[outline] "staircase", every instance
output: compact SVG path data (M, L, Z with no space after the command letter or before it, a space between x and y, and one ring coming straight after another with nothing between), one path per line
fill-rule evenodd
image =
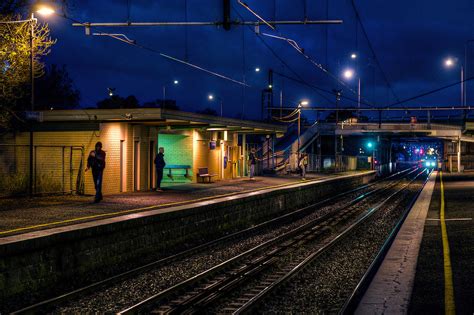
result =
M293 123L288 128L286 134L275 143L274 148L274 153L270 143L271 139L267 139L264 144L262 153L264 169L271 170L274 172L287 172L296 170L298 161L298 131L297 124ZM304 152L319 136L319 124L316 122L308 128L302 130L300 137L300 148L299 152ZM272 161L269 163L266 161Z

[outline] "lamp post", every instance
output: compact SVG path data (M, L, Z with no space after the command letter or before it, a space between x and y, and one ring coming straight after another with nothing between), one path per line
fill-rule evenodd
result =
M470 39L472 40L468 40L465 42L464 61L464 68L465 66L464 72L465 72L464 74L467 79L468 75L467 77L468 64L467 55L468 47L469 43L474 42L474 39ZM464 93L463 97L464 101L464 107L468 106L467 105L467 86L465 82L463 82L464 86ZM466 119L467 112L465 109L465 117Z
M209 100L212 101L216 98L220 101L220 116L223 117L223 102L222 98L221 98L217 96L212 95L214 94L209 94L208 97Z
M461 63L460 65L460 69L461 87L461 96L460 101L461 107L465 105L464 94L464 67ZM456 60L450 57L445 59L444 63L447 68L451 68L455 66L456 64Z
M247 84L246 77L246 71L244 67L243 72L243 83L244 83L242 91L242 98L241 115L241 119L245 118L244 117L245 104L246 96L246 88ZM258 74L259 73L260 73L262 69L258 66L255 66L253 69L254 72Z
M358 76L358 94L357 92L358 100L358 104L357 109L358 107L357 115L358 120L360 116L361 93L361 79L359 74ZM344 78L345 78L349 80L353 78L355 74L354 70L350 69L346 69L343 73ZM352 57L353 56L355 56L355 54L352 54L351 56L351 58L355 59L357 57Z
M165 106L166 94L166 88L168 85L169 84L164 84L162 87L163 95L162 104L162 108L166 107ZM179 81L177 80L173 80L173 84L176 85L180 84L179 83Z
M301 141L300 143L301 125L301 110L303 106L307 106L309 103L308 101L304 100L305 101L301 101L298 105L298 149L297 151L299 156L300 151Z
M29 41L30 49L30 85L31 89L30 104L30 109L32 113L35 107L34 86L34 27L37 20L32 11L30 19L25 21L30 23L29 33L30 37ZM33 130L30 126L29 139L29 183L28 192L31 197L33 194L33 159L34 149L33 145L34 143ZM35 11L40 15L47 16L52 14L56 11L48 7L42 6ZM17 21L20 22L26 22L24 21Z

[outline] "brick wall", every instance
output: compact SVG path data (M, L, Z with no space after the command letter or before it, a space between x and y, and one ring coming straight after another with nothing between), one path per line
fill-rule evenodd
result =
M193 168L194 174L198 174L198 168L209 167L209 132L202 132L195 130L193 133ZM192 180L197 181L196 175Z
M67 131L34 132L34 145L37 146L36 155L37 192L45 192L57 186L61 187L63 182L62 170L64 156L64 167L66 171L65 185L66 190L70 189L70 185L71 181L68 172L71 168L70 159L70 146L84 147L83 168L84 171L87 161L87 157L90 151L94 150L95 143L99 141L103 142L103 149L107 154L103 188L104 194L118 193L120 189L120 141L125 139L125 146L129 145L128 137L126 131L127 125L123 123L105 123L100 125L100 130L96 131ZM78 174L81 170L79 167L82 152L79 150L73 150L72 155L72 169L74 173L72 185L76 187L76 181ZM84 186L86 194L95 194L91 171L84 174ZM29 144L29 133L19 133L16 138L16 144ZM42 186L42 182L48 181L48 186ZM64 153L61 146L66 146ZM130 172L123 172L126 177ZM25 161L17 161L20 163L28 163ZM124 161L127 160L125 155Z

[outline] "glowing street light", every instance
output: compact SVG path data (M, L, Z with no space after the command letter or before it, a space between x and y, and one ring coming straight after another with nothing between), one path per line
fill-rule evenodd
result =
M42 6L37 9L36 12L37 13L40 15L45 16L49 16L55 13L55 10L53 8L45 6L42 5Z
M170 84L165 84L162 86L163 96L162 102L162 106L164 109L166 98L166 87ZM175 85L178 85L179 83L179 81L175 79L171 82Z
M445 59L445 66L448 67L452 67L455 63L453 59L452 58L449 58Z
M346 69L343 74L343 76L347 79L351 79L354 75L354 70L350 69Z
M460 67L460 71L461 85L460 83L461 89L461 106L465 106L464 90L465 86L464 77L464 68L461 62ZM456 58L449 57L444 60L444 64L446 68L450 68L454 67L457 63L457 58Z
M297 153L298 151L298 158L299 156L300 146L300 142L301 124L301 109L303 106L307 106L309 103L309 101L305 100L303 100L299 102L298 107L298 148Z
M261 69L258 67L256 67L255 70L255 72L260 72Z
M359 119L360 113L361 93L361 85L360 74L358 77L358 111L357 115ZM346 79L352 79L355 74L354 70L350 69L346 69L343 74Z
M217 96L212 95L214 94L209 94L208 97L209 100L212 101L216 98L220 101L220 115L222 118L223 114L223 102L222 98L221 98Z
M352 53L350 57L352 58L350 59L356 59L357 58L357 54L356 53Z

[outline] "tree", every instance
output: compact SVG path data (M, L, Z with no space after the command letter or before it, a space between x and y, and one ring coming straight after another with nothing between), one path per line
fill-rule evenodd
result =
M80 92L74 87L73 82L69 75L65 66L59 67L53 64L46 69L44 76L38 79L35 83L36 94L35 109L71 109L79 106Z
M34 78L40 78L44 73L44 63L41 61L42 57L50 53L51 46L55 44L56 40L51 39L48 25L32 21L9 23L12 21L21 21L20 16L8 15L0 15L0 70L1 74L0 79L0 127L6 128L11 124L11 120L19 116L14 112L28 109L28 104L22 101L26 97L31 95L30 82L30 60L31 48L30 43L32 22L33 24L33 72ZM14 1L6 1L9 3Z
M128 108L137 108L139 107L139 103L135 96L131 95L125 98L122 97L117 95L114 95L110 97L98 102L96 106L100 109L107 109Z

